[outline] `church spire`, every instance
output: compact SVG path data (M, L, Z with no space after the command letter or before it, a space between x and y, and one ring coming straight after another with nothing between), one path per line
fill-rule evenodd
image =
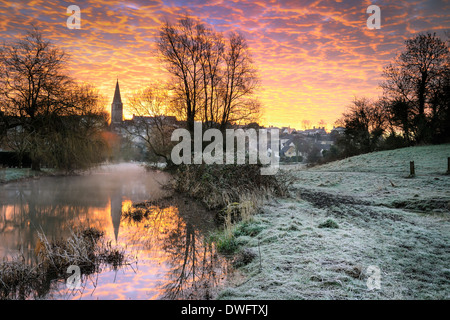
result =
M115 91L114 96L113 103L122 103L121 98L119 84L118 79L117 79Z
M118 79L117 79L115 91L113 101L111 107L111 123L112 125L116 124L120 124L123 120L123 105L122 103L120 91Z

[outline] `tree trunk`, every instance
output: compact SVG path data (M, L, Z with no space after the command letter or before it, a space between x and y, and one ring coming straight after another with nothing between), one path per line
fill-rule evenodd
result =
M31 165L31 170L36 171L41 171L40 162L38 159L33 159Z
M425 139L426 122L425 107L426 86L427 78L427 72L422 72L421 79L418 90L418 101L419 107L418 105L417 126L417 142L423 142Z

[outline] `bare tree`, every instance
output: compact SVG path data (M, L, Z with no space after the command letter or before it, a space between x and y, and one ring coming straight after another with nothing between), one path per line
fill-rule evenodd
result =
M231 33L228 42L228 47L225 53L225 65L224 72L222 76L221 96L223 101L220 123L221 130L224 130L226 125L230 120L237 121L241 119L246 120L250 118L250 122L254 121L251 116L259 113L260 106L256 99L251 97L258 85L258 79L256 74L256 70L253 66L252 60L250 56L245 38L241 35L236 33Z
M417 142L427 140L430 128L428 118L428 112L435 113L437 109L433 107L433 94L440 85L445 74L448 74L450 54L448 46L434 34L428 33L426 34L421 34L411 39L406 40L406 50L399 55L394 62L385 68L383 74L385 81L381 83L385 97L389 98L393 103L391 110L389 110L402 124L408 136L412 130Z
M338 122L341 126L345 127L345 139L340 140L341 146L343 146L347 155L352 155L366 152L370 152L375 150L386 128L386 117L378 102L373 102L365 98L355 98L352 104L342 117Z
M322 128L323 127L325 128L327 124L325 120L324 119L320 119L319 123L318 121L318 126Z
M70 170L89 159L89 155L80 151L90 149L98 140L97 130L104 125L105 114L100 110L99 104L101 100L99 94L90 87L76 84L66 73L67 55L60 49L44 39L38 30L34 29L21 40L3 45L0 49L0 105L0 126L3 132L14 141L21 141L21 148L19 152L28 152L32 160L32 169L39 170L41 161L45 161ZM93 143L86 148L81 143ZM75 144L83 148L75 151ZM98 150L90 150L98 155ZM20 133L21 139L17 139Z
M312 121L308 120L305 119L301 121L302 128L305 130L307 130L311 128L311 122Z
M207 27L202 23L188 17L180 20L178 24L174 25L166 23L162 26L158 43L158 48L161 60L172 77L173 89L173 96L180 115L186 120L188 129L192 131L196 120L201 120L207 127L218 126L223 131L230 122L252 122L256 120L260 110L260 104L254 96L255 91L259 84L256 70L253 64L245 38L241 35L236 33L230 33L226 40L223 35Z
M0 50L0 66L2 76L0 80L0 92L2 99L3 112L5 116L26 116L33 119L40 115L61 110L56 98L62 88L64 88L68 85L69 79L62 71L66 61L66 54L58 48L54 47L48 42L43 39L41 34L35 29L27 34L25 38L10 45L5 43Z
M129 99L129 106L133 114L133 118L129 125L125 126L125 130L131 135L140 139L145 143L150 154L164 159L167 164L171 164L170 154L174 144L171 140L171 134L175 127L175 123L169 119L175 118L171 114L171 102L170 95L167 84L160 82L154 82L144 89L137 92Z
M201 66L201 56L202 52L201 41L205 36L206 31L203 25L195 23L192 19L187 18L181 20L178 25L172 25L167 22L162 26L158 43L159 52L166 68L173 78L175 95L178 99L183 110L186 115L187 125L189 130L193 131L195 121L199 107L198 103L200 99L202 85Z

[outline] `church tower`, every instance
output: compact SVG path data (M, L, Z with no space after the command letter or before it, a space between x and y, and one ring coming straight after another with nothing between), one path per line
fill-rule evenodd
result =
M118 124L120 124L123 120L123 106L121 98L119 86L118 79L117 80L113 101L111 107L111 125Z

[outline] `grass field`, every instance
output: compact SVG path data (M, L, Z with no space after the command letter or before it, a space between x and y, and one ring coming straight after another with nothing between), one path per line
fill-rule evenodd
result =
M235 239L242 250L253 251L255 258L245 265L240 267L219 295L219 299L450 299L450 175L445 175L450 149L448 145L413 147L362 155L308 169L285 168L293 173L296 179L289 198L277 198L270 200L250 222L252 229L259 231L250 234L235 231ZM409 161L414 161L416 166L416 177L409 177ZM374 279L379 280L379 286L373 286ZM241 230L242 226L237 225L235 230ZM380 271L379 277L374 270Z

